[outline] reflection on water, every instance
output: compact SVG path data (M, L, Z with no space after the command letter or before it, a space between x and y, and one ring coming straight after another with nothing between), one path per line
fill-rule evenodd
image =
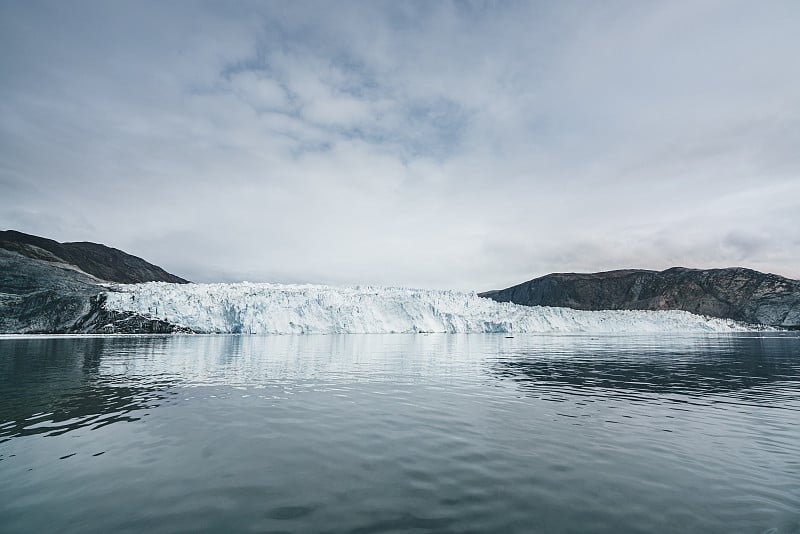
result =
M168 342L166 338L111 339L101 338L39 339L0 340L3 356L0 360L0 397L3 401L0 407L0 443L9 440L11 436L22 436L41 433L51 437L85 427L95 429L117 422L129 422L139 419L137 413L160 404L168 395L168 390L176 382L169 377L158 374L148 376L145 380L131 380L124 372L114 373L101 372L102 359L108 344L112 342L114 354L123 358L127 355L152 355L163 350Z
M215 336L0 339L0 529L4 532L216 532L220 531L327 532L800 532L800 337L794 334L695 336L514 336L495 335L281 336L277 337Z
M768 388L772 382L800 382L800 349L796 335L774 335L770 336L728 336L704 338L670 339L668 345L660 344L665 338L559 338L541 339L535 348L506 352L497 363L496 372L498 376L515 380L523 390L535 391L541 386L547 384L586 388L629 390L664 394L671 393L700 396L712 393L732 393L753 388Z

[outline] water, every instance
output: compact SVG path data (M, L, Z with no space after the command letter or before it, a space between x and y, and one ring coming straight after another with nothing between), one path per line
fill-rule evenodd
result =
M0 339L0 531L5 532L563 532L800 532L800 336L788 334L740 335L591 337L587 336L385 335L251 337L223 336Z

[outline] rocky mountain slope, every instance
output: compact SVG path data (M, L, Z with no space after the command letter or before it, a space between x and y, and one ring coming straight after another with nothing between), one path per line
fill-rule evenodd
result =
M108 311L104 305L108 288L105 282L112 281L120 282L140 278L178 282L184 280L140 259L117 250L91 243L61 243L12 231L0 232L0 333L85 333L100 332L163 333L181 330L172 324L137 313Z
M30 258L51 262L72 265L84 272L101 280L122 283L137 283L153 281L159 281L175 283L188 283L188 281L165 271L161 268L120 250L91 242L74 242L60 243L56 241L12 230L0 231L0 248L19 253Z
M690 269L677 267L662 271L638 270L623 270L588 274L570 273L550 274L506 289L485 292L479 295L501 302L510 302L526 305L558 306L584 310L683 310L697 314L787 328L800 328L800 281L743 268L713 269Z

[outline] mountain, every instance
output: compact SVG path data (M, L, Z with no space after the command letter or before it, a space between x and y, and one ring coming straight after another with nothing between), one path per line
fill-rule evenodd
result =
M512 302L516 304L567 307L582 310L682 310L697 314L786 328L800 328L800 281L743 268L709 269L692 269L676 267L662 271L640 270L621 270L586 274L580 273L562 273L550 274L506 289L485 292L479 295L501 302Z
M161 268L120 250L91 242L74 242L60 243L56 241L12 230L0 231L0 248L16 252L33 259L72 265L84 272L101 280L122 283L137 283L153 281L159 281L175 283L188 283L188 281L165 271Z
M740 324L694 316L684 312L750 323L800 329L800 282L746 269L697 270L678 268L661 271L629 270L590 274L552 274L503 290L480 294L498 302L555 307L532 309L528 307L494 303L471 293L383 288L332 288L321 286L282 286L271 284L194 284L142 259L104 245L85 242L65 243L10 230L0 232L0 333L162 333L185 332L320 333L369 332L487 332L714 331L746 328ZM587 310L651 310L659 313L622 312L594 314L563 309Z
M92 243L63 243L14 231L2 231L0 235L0 333L87 333L98 332L161 333L180 331L180 327L144 314L110 311L105 306L109 289L107 282L120 282L157 280L186 284L185 280L141 259L118 250Z

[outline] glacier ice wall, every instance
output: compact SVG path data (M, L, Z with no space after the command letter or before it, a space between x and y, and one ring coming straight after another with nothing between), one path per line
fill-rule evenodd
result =
M667 332L727 332L748 329L745 325L728 320L702 317L681 311L586 311L549 307L529 307L492 301L470 293L451 291L358 286L350 287L333 287L318 285L287 285L260 283L210 284L176 284L152 282L143 284L113 286L107 295L106 307L111 310L148 314L205 333L312 334L351 333L406 333L427 332L466 333L507 332L527 333L572 332L604 333Z

